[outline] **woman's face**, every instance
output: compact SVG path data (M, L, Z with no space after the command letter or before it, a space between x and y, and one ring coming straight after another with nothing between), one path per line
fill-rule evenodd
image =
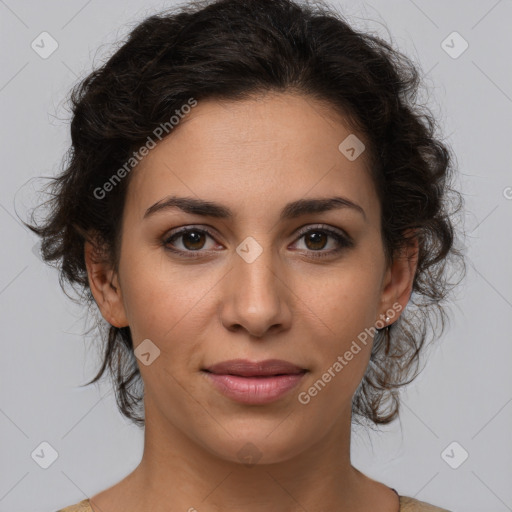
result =
M114 325L130 327L144 384L147 422L178 434L225 460L240 461L247 455L267 463L283 461L311 447L350 422L351 399L366 370L371 350L371 336L363 343L361 333L377 324L398 300L404 307L409 297L407 276L401 269L386 266L380 230L380 205L366 165L366 152L351 151L353 140L349 127L313 99L291 94L271 94L257 99L234 102L200 101L175 129L153 149L132 172L123 218L119 273L114 276L117 291L107 287L102 295L92 286L104 317ZM242 365L218 370L217 377L204 370L235 358L255 363L275 358L296 365L298 373L272 365L268 372L288 374L277 377L248 376L228 377L227 373L242 373ZM194 212L174 206L156 208L170 198L186 198L195 203L208 202ZM321 204L336 197L344 201ZM186 227L190 233L177 234Z

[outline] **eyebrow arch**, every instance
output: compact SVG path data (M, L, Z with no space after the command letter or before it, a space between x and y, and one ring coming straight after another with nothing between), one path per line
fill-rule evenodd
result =
M149 207L144 214L143 220L157 212L173 208L177 208L187 213L209 217L224 219L232 219L234 216L233 212L226 206L213 202L195 198L189 197L168 196ZM280 216L280 221L296 218L308 214L319 213L342 208L349 208L360 213L366 221L366 215L362 207L346 198L339 196L325 198L301 199L287 204L282 210Z

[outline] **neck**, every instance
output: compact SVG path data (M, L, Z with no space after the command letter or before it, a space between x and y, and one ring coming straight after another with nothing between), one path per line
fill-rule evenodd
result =
M209 512L224 510L242 509L247 512L258 512L264 509L279 510L285 512L298 512L318 510L334 510L345 512L359 510L362 496L369 480L350 464L350 436L351 432L350 411L321 439L304 450L297 446L296 455L284 453L269 464L254 463L261 453L258 448L246 442L245 453L248 457L237 460L228 460L195 442L182 431L156 413L154 409L146 407L144 454L140 464L129 477L131 482L130 489L139 509L167 510L171 503L174 510ZM278 428L286 428L286 422Z

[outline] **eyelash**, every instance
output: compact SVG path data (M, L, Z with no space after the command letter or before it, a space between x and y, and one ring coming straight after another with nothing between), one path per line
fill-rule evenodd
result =
M354 243L349 237L322 225L316 226L309 226L299 231L297 235L297 240L299 240L305 235L311 232L326 234L334 238L340 247L329 251L315 251L311 250L307 251L314 258L322 258L332 256L346 249L353 247ZM186 258L198 258L202 256L194 254L204 252L200 249L196 251L187 251L172 249L168 245L172 241L191 232L205 233L213 239L215 239L214 235L208 228L198 228L191 226L175 232L164 238L163 243L165 249ZM187 253L193 253L193 255L184 255Z

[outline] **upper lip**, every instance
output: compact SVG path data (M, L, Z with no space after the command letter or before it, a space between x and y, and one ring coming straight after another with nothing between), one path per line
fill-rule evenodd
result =
M224 361L205 368L206 371L217 374L229 374L247 377L256 376L265 376L285 374L298 374L302 373L306 370L292 363L282 360L272 359L256 362L252 362L248 360L238 359Z

